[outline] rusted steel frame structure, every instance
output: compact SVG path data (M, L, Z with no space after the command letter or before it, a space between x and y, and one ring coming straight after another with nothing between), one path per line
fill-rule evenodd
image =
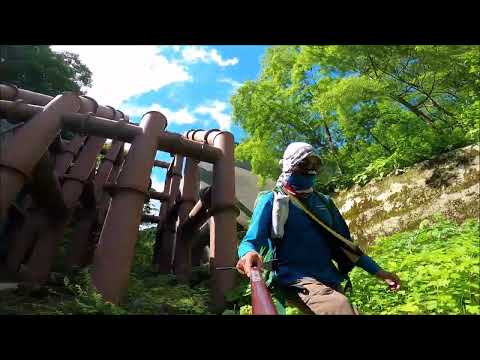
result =
M119 122L89 114L81 114L66 112L60 116L59 121L63 124L63 128L71 131L120 140L126 142L132 143L137 136L142 134L142 127L129 123ZM187 138L179 134L164 131L158 138L158 145L157 149L163 151L171 153L177 153L199 160L212 163L216 163L219 159L223 157L223 151L217 147ZM4 115L16 107L16 111L12 113L10 119L16 120L28 118L29 116L41 114L44 108L40 106L25 104L20 104L10 101L0 100L0 116Z
M122 144L121 150L115 160L113 164L113 168L110 174L106 184L104 185L102 190L104 190L99 201L98 211L97 218L97 223L98 227L95 235L92 235L93 242L97 243L99 238L100 232L104 222L108 209L110 203L111 197L110 193L106 190L110 184L114 184L116 181L121 170L125 158L124 151L123 142L119 142Z
M97 157L106 139L97 137L89 137L69 173L63 176L63 182L61 193L65 204L63 208L62 216L49 216L47 221L41 220L45 218L41 212L31 213L28 218L23 234L36 233L36 240L29 236L19 236L16 240L16 249L20 248L24 251L33 247L26 263L18 274L19 279L26 281L41 282L47 280L52 264L57 246L63 238L65 229L75 208L78 208L78 202L95 167ZM84 239L88 234L85 222L80 221L77 225L66 261L68 266L73 256L79 257L81 253L85 259L87 255L88 243L79 243L79 239ZM12 256L16 255L14 259L10 258L8 262L11 272L19 268L19 262L24 262L26 254L12 251ZM32 225L37 227L36 231L27 229ZM44 182L42 187L49 188L48 183Z
M150 112L145 114L139 127L141 131L136 134L115 186L109 189L112 194L112 198L94 258L92 278L93 283L106 300L116 303L120 301L126 289L136 240L138 235L138 227L141 220L143 204L149 187L149 175L154 163L154 159L157 149L178 153L183 153L203 161L209 161L213 162L222 157L222 153L220 149L183 138L179 135L165 132L166 120L159 112ZM108 121L104 119L95 119L104 129L109 130ZM125 214L125 209L129 209L132 215ZM126 131L125 137L130 136ZM108 136L114 138L115 134Z
M233 272L216 270L216 268L230 266L236 259L237 238L236 229L236 218L238 214L238 210L235 205L235 179L234 156L234 138L230 132L216 130L200 131L187 132L185 137L192 140L201 142L205 145L210 145L220 150L223 155L213 163L213 179L211 188L210 225L210 272L212 276L212 301L214 310L223 308L225 304L224 294L235 286L235 276Z
M94 100L68 93L52 98L1 85L0 114L16 121L25 121L24 125L15 130L14 136L9 138L8 147L22 150L16 153L4 151L0 157L0 177L1 183L0 214L2 221L6 215L6 210L37 164L57 137L62 128L90 136L89 140L95 137L107 138L133 143L116 181L105 188L112 195L93 262L92 282L106 300L118 303L126 289L144 201L147 194L150 172L153 166L156 151L160 150L175 154L180 165L184 156L198 160L214 163L214 175L209 212L203 209L194 219L211 216L210 235L211 261L212 268L228 265L235 260L236 234L234 195L233 137L231 133L219 131L198 131L184 136L164 131L167 122L164 116L157 112L149 112L144 115L140 126L105 119L109 108L98 107L96 113L80 114ZM234 275L212 271L213 304L220 309L225 302L224 293L234 286ZM172 192L172 179L167 189L172 210L179 210L182 204ZM63 192L64 202L71 208L79 190L75 186L75 191ZM20 95L30 98L28 102L40 104L36 105L10 101ZM108 180L115 181L115 167ZM63 180L79 180L70 178L68 172ZM21 144L29 144L22 149ZM124 210L129 209L130 215Z
M157 225L156 237L153 250L152 265L154 271L159 271L159 265L160 255L162 243L162 228L167 217L168 211L168 202L162 202L159 211L159 219ZM167 171L164 183L164 188L163 193L168 197L170 197L170 190L172 179L172 172L173 162L167 167Z
M14 136L7 139L4 148L14 149L17 151L5 151L0 154L0 181L1 185L0 200L0 221L5 221L7 209L15 198L23 186L32 175L33 169L47 151L50 145L54 140L61 129L62 121L62 115L68 112L74 112L79 110L81 106L79 98L72 93L67 93L58 96L43 108L27 122L16 130Z
M65 262L67 268L82 267L89 265L93 259L93 253L97 238L92 234L100 211L102 211L102 218L104 218L108 204L109 197L108 193L104 191L104 187L111 175L114 169L115 163L120 155L124 150L124 143L115 139L106 155L103 157L93 180L93 191L94 201L97 205L102 198L107 197L104 201L107 203L92 207L94 208L85 207L81 209L81 213L71 239L71 245L66 257ZM119 121L127 121L124 119L119 119Z
M61 186L56 175L55 175L51 158L47 152L36 165L32 174L31 191L30 195L26 199L26 212L22 226L18 228L11 236L11 243L6 261L7 267L14 276L17 276L20 266L31 251L34 244L40 234L45 232L49 219L60 219L64 218L68 210L63 198L61 190Z
M94 257L92 277L92 282L106 300L115 303L120 302L128 286L128 279L134 253L135 244L138 237L138 227L141 221L143 205L148 191L150 174L158 147L158 140L167 125L167 119L158 112L149 112L144 115L140 124L141 133L134 139L115 186L110 188L112 198ZM130 213L126 213L124 209L129 209Z
M64 233L82 194L90 176L96 165L96 158L100 153L102 147L106 139L94 136L89 136L78 157L68 173L63 176L62 194L67 208L67 214L64 218L49 222L45 230L38 239L31 255L27 262L21 277L26 280L39 282L47 280L52 264L57 246L64 237ZM71 245L75 247L76 243L72 243Z
M33 192L33 196L46 192L55 193L64 205L60 208L67 209L62 195L57 177L52 174L47 175L50 171L46 160L51 144L56 140L61 129L61 117L63 113L80 110L84 104L74 93L66 93L55 98L50 102L38 113L16 130L14 135L8 139L5 147L11 150L0 154L0 181L1 185L0 202L0 221L5 221L5 212L26 182L30 180L40 191ZM40 228L43 234L45 224L55 218L41 210L36 212L29 211L26 223L17 235L13 244L13 249L8 253L7 264L11 271L17 271L27 252L31 248L34 236L41 232L33 228ZM6 117L11 119L7 111ZM16 101L17 106L22 102ZM43 205L41 200L38 205ZM2 90L2 96L6 93ZM38 176L42 173L46 176ZM49 190L41 189L43 187Z
M61 127L61 116L66 113L87 112L94 110L98 116L107 116L116 110L110 107L100 106L92 99L85 96L79 96L73 93L65 93L54 98L50 96L20 89L13 85L0 82L0 100L10 103L2 114L11 121L16 119L15 112L20 111L24 121L29 121L15 131L15 136L8 139L4 147L18 150L14 152L3 152L0 156L0 181L2 185L0 191L0 221L4 221L6 217L6 212L9 205L16 196L25 182L31 175L33 169L53 141L58 138ZM35 107L36 111L27 113L20 110L23 104L32 104L31 107ZM33 135L36 141L30 140ZM38 104L45 107L38 108ZM8 193L3 189L9 189Z
M48 229L49 225L66 220L68 206L61 191L57 177L48 168L46 157L48 157L48 148L52 148L48 141L34 141L37 151L28 159L29 154L24 150L22 155L25 163L35 163L35 155L45 153L32 172L33 194L37 201L38 209L30 209L27 218L27 222L15 237L11 251L7 260L10 270L16 272L35 239L33 235L41 234L45 237L51 238L52 229ZM57 98L35 93L5 84L0 84L0 98L14 100L15 107L10 103L4 113L9 121L16 120L18 115L24 117L25 125L17 131L15 136L6 147L16 150L8 153L4 152L0 158L3 167L18 172L19 168L8 163L18 161L17 150L21 149L19 145L22 139L28 139L30 144L38 134L35 129L43 126L54 125L50 122L43 124L38 119ZM77 135L66 147L59 135L61 128L57 116L55 126L51 126L49 133L42 133L44 137L53 138L52 144L59 143L60 146L55 146L64 154L58 158L54 168L57 175L64 175L74 157L82 145L85 137ZM85 112L96 112L102 115L116 117L123 117L123 113L110 107L99 107L95 100L87 97L81 97L69 92L70 100L77 103L66 110ZM9 174L4 171L0 175L2 195L0 201L2 209L9 206L10 201L3 196L5 190L10 187L4 182L5 174L8 179ZM19 185L20 189L27 178L18 179L14 191L10 193L10 197L14 197ZM21 111L24 103L34 104L35 111ZM41 208L56 208L57 214L44 214ZM42 201L42 199L57 199L57 206L48 206L48 202ZM37 255L45 263L45 254ZM37 251L45 248L44 244L40 244L40 248L36 247ZM58 198L62 199L62 206L58 205ZM91 147L96 144L91 144L85 148ZM95 151L89 150L95 156ZM40 105L47 105L43 109ZM68 186L69 180L63 190ZM43 120L48 122L48 117ZM24 175L30 175L24 171ZM9 159L8 155L13 155Z

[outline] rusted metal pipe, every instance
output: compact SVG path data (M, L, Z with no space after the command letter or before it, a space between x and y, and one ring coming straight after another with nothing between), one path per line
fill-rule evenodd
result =
M28 215L20 228L11 235L10 244L6 261L7 267L11 272L13 274L17 274L20 268L20 265L28 258L28 254L31 252L39 234L43 233L51 217L43 209L33 208L29 210ZM18 280L22 280L19 277Z
M14 85L5 83L0 83L0 99L5 100L12 100L21 99L28 103L40 105L45 105L49 103L54 97L42 94L33 92L19 88Z
M82 267L89 264L89 260L94 244L91 234L98 216L99 208L82 211L79 217L78 223L75 229L75 233L71 240L71 245L70 249L67 253L65 261L67 268ZM114 141L108 152L102 159L98 169L93 179L93 188L94 198L98 202L102 199L104 192L103 187L107 181L113 169L115 161L124 144L120 142Z
M56 157L55 166L55 170L56 174L60 177L64 175L67 171L73 160L80 150L83 144L86 139L86 136L76 135L69 143L61 154Z
M273 303L271 295L259 271L256 267L252 267L250 274L251 293L252 307L252 311L253 315L277 315L277 311L275 306Z
M2 185L0 189L0 221L5 221L8 208L10 204L16 197L21 188L31 175L34 167L39 161L59 132L61 127L61 119L63 114L67 112L74 112L79 110L81 104L77 96L72 93L66 93L56 97L48 104L44 107L42 112L35 115L31 120L21 127L16 130L15 135L6 140L5 148L16 149L16 151L1 152L0 157L0 182Z
M142 222L157 223L160 221L160 217L158 216L147 214L142 214Z
M104 190L104 186L108 181L115 182L123 156L123 142L115 140L107 153L103 158L93 180L94 193L94 197L97 201L97 207L89 211L87 209L79 219L72 240L72 250L68 253L65 261L67 268L82 267L90 265L93 260L94 251L98 240L97 234L101 231L110 200L110 195Z
M104 186L108 187L107 184L114 184L118 177L124 159L123 142L119 143L119 152L114 162L112 171L111 171L106 184L101 185L100 182L95 184L102 187L100 189L96 188L96 198L99 199L98 205L96 211L91 213L91 215L97 218L92 220L93 225L88 235L88 250L85 260L79 260L78 263L86 265L90 265L93 261L94 256L94 252L98 243L100 235L105 219L111 199L110 195L104 188ZM115 151L116 146L114 141L110 150L107 154L107 158L110 151ZM71 266L81 266L74 262ZM109 161L105 162L108 166ZM84 239L80 241L85 241Z
M19 105L13 110L25 109L21 104L26 104L37 105L37 107L32 107L38 112L42 112L42 107L50 102L54 97L18 88L14 85L5 83L0 83L0 99L5 100L14 100ZM80 104L80 108L77 112L84 113L95 113L99 116L102 116L110 119L126 117L121 111L120 111L108 106L99 106L97 102L94 99L87 96L79 96ZM62 155L57 173L61 176L65 173L66 169L62 172L61 170L66 167L68 169L69 162L68 161L71 157L67 148L67 152L63 157ZM32 111L23 121L28 121L31 117L35 115ZM61 136L57 134L56 141L62 144Z
M65 258L65 265L67 269L82 268L89 265L91 261L91 257L93 253L95 244L89 240L90 238L96 218L98 210L94 205L92 207L85 204L75 211L77 212L78 219L75 224L74 229Z
M169 203L167 200L166 202L162 202L160 207L159 214L159 220L156 231L156 237L154 245L152 260L153 271L159 271L158 266L161 248L163 228L168 211L168 207ZM171 171L167 171L167 172L164 184L164 192L166 196L170 196L170 187L172 179ZM173 167L173 161L169 168Z
M65 151L66 145L66 141L61 138L61 136L57 136L54 140L50 145L49 148L49 152L53 154L61 153Z
M99 210L97 223L103 226L110 202L111 198L111 194L109 192L105 191L105 187L108 187L108 184L114 184L117 180L123 165L125 156L123 150L123 142L122 145L115 161L114 166L106 183L102 188L102 194L99 207Z
M200 143L196 141L192 141L179 134L166 132L159 137L159 150L171 153L181 154L188 157L198 160L212 163L218 160L222 155L222 151L208 144Z
M187 282L190 280L192 267L192 235L181 226L186 220L189 214L198 198L199 188L200 183L199 176L198 162L188 157L185 162L184 176L182 179L180 187L181 201L179 209L179 213L176 242L175 244L174 267L174 271L179 281Z
M136 137L142 133L142 130L139 126L122 121L113 121L109 119L87 114L69 114L62 117L64 127L69 130L78 132L122 141L131 143Z
M64 233L73 213L74 209L78 206L80 198L85 189L85 185L92 180L96 164L96 160L106 139L94 136L89 136L75 162L67 174L63 176L62 192L66 207L65 216L60 220L50 223L45 235L40 236L26 265L28 272L25 272L26 280L37 282L42 282L47 279L53 262L57 246L64 237ZM80 258L86 257L88 243L84 242L78 243L85 237L77 236L73 236L67 254L67 264L72 265L72 256L74 256L74 261L83 262ZM120 119L121 114L112 110L112 115L117 117L116 122ZM78 230L83 231L87 224L86 223ZM94 187L92 183L92 196L95 195ZM92 105L88 110L96 109Z
M161 201L161 202L170 200L169 199L169 195L164 192L149 191L148 196L148 197L152 199Z
M62 126L67 130L82 133L87 133L91 135L115 139L127 142L132 142L134 138L142 132L141 128L133 124L113 120L91 114L85 114L70 112L62 117ZM18 103L10 101L0 100L0 114L4 114L14 121L24 121L43 111L43 107L34 105ZM109 113L113 115L113 110Z
M48 152L47 152L36 165L32 174L32 187L31 185L32 192L31 194L37 205L38 206L44 209L54 218L60 220L66 216L67 206L63 197L61 186L54 171L53 163Z
M154 162L154 166L157 167L159 167L167 169L170 167L171 163L170 163L163 161L159 160L155 160Z
M97 155L99 154L106 139L90 136L87 140L75 163L64 177L62 188L62 193L68 212L67 216L60 221L51 224L47 232L39 238L30 258L25 266L29 269L28 276L32 276L28 280L39 282L45 281L48 277L53 261L57 245L59 244L64 235L65 230L78 203L86 184L95 168ZM69 253L73 250L75 253L84 252L79 250L79 244L72 244Z
M54 97L48 95L42 94L19 88L11 84L0 83L0 100L22 100L28 104L43 106L47 105ZM81 102L81 107L90 108L93 101L95 103L95 107L93 110L83 111L80 108L80 112L88 112L90 111L95 113L100 117L112 118L124 117L123 113L109 106L98 105L95 100L87 96L76 94L79 98Z
M214 164L213 171L211 214L214 214L210 220L210 252L211 260L210 265L212 276L212 301L214 310L221 311L226 305L225 294L235 286L235 274L231 272L217 271L216 268L228 266L235 262L236 256L237 241L236 236L236 217L239 211L235 206L235 176L234 153L234 137L230 132L215 130L205 131L189 131L184 135L188 138L195 141L202 141L215 147L221 151L222 155Z
M175 238L175 226L176 218L172 217L167 217L166 221L162 226L162 234L158 260L158 271L161 273L170 273L172 269L173 254ZM176 155L173 162L173 166L169 169L171 178L170 187L168 198L168 206L167 214L170 212L179 194L179 187L181 178L184 159L183 155Z
M152 169L158 144L159 135L165 128L167 121L161 113L152 111L145 114L140 125L142 132L133 142L118 179L116 191L113 192L111 202L96 251L93 264L92 283L107 302L119 303L124 295L128 285L128 280L133 258L136 241L138 237L138 228L140 224L145 197L149 187L150 174Z

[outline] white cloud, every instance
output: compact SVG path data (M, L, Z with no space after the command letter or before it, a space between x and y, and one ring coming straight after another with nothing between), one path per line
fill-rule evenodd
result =
M197 46L187 46L182 49L181 53L184 60L188 62L194 63L199 61L206 63L211 63L213 62L222 67L231 66L235 65L240 61L236 57L229 59L224 60L221 56L216 49L207 50L205 47Z
M227 103L218 100L214 100L210 106L200 106L196 108L194 112L200 114L208 114L218 123L221 130L228 130L231 125L231 119L230 115L224 113L227 107Z
M153 188L158 192L163 192L164 186L164 181L159 181L156 176L152 174L151 176L152 184L152 188Z
M145 106L125 105L122 109L125 113L131 116L141 116L149 111L158 111L162 113L166 117L169 124L191 124L198 121L196 117L185 107L179 110L175 111L168 108L163 107L156 103L149 106Z
M149 91L156 90L173 83L187 81L192 79L185 66L174 61L170 61L160 53L161 48L154 46L105 46L61 45L51 47L53 51L69 51L79 54L80 60L88 66L92 73L93 87L87 90L87 94L97 100L99 104L119 107L123 111L120 105L123 101L133 96L142 94Z
M241 86L242 84L242 83L237 81L230 78L221 78L217 81L221 83L226 83L231 85L233 88L235 90Z

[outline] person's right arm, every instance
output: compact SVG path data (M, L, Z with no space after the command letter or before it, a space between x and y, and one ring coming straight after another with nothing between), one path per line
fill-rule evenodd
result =
M239 246L238 251L239 260L237 264L237 268L239 272L248 276L250 275L250 270L252 266L257 266L261 271L263 267L262 257L259 254L260 249L263 247L268 249L269 245L268 240L270 235L272 206L272 202L273 196L271 192L260 197L253 212L250 224L246 234Z

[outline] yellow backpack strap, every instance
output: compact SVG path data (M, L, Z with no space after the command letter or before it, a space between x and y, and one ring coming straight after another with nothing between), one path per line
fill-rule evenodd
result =
M332 229L315 216L300 200L291 194L287 194L293 204L302 210L308 215L317 223L321 226L336 238L342 242L341 243L354 253L350 255L353 255L358 251L358 247L353 243L349 240Z

